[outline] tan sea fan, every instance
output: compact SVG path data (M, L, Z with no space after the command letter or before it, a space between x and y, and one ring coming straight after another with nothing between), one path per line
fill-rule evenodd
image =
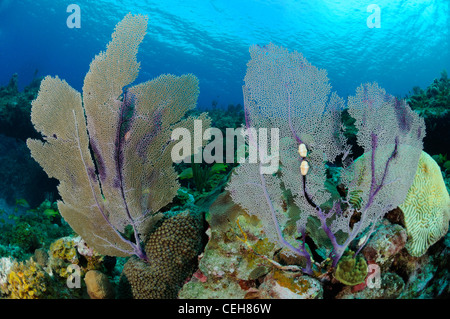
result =
M106 51L98 54L92 62L84 81L83 96L58 77L47 76L42 82L38 96L32 103L32 121L37 131L42 133L44 141L29 139L27 143L33 157L44 169L50 177L57 178L60 182L58 189L63 201L58 201L58 207L63 217L84 240L101 254L117 256L135 255L146 260L142 245L149 230L160 217L159 210L172 201L179 187L175 170L172 166L171 151L174 143L171 139L171 132L179 126L192 130L194 119L202 120L204 129L209 127L210 121L204 113L197 117L184 117L187 111L195 107L198 95L198 79L192 75L175 76L171 75L162 75L153 80L127 88L138 76L139 64L136 59L137 50L146 32L147 20L145 16L128 14L116 27ZM132 226L134 238L125 237L126 226Z

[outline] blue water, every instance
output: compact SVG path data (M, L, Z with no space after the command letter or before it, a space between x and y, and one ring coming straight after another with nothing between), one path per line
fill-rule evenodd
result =
M138 82L148 80L162 73L180 74L193 72L200 80L199 107L209 107L214 99L221 105L242 102L242 84L249 58L248 47L255 43L263 45L270 42L301 52L313 65L327 70L333 87L345 99L361 82L376 81L390 93L404 97L415 85L426 87L444 69L450 70L449 35L450 0L401 1L375 0L366 1L296 0L271 1L267 0L167 0L151 1L123 0L119 1L59 0L0 0L0 85L6 85L13 73L18 73L20 89L28 84L37 69L39 75L58 75L75 88L81 90L84 77L95 54L105 49L115 25L129 12L149 15L148 32L138 54L142 66ZM81 9L81 29L71 29L66 26L67 5L77 3ZM372 2L381 8L381 28L368 28L366 21L371 13L366 10Z

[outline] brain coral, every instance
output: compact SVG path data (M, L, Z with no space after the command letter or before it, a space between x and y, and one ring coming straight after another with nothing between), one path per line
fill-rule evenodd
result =
M196 213L186 211L165 220L162 224L155 232L151 234L146 244L145 249L149 262L147 263L135 257L131 257L124 266L119 286L119 297L123 298L146 299L162 299L176 298L179 290L187 278L192 275L197 265L197 257L201 249L202 237L202 221Z
M435 243L447 233L450 219L450 198L444 183L440 169L438 165L431 156L422 151L414 180L405 200L399 207L403 211L405 224L408 235L408 239L406 247L410 255L417 257L421 256L426 252L429 247Z

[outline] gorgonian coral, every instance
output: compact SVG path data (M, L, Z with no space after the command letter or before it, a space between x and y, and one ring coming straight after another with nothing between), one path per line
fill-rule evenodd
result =
M153 80L130 87L128 86L137 78L140 64L136 61L137 50L147 30L147 17L128 14L116 27L106 51L98 54L92 62L84 81L83 96L58 77L47 77L42 81L38 96L33 102L31 119L38 132L42 133L44 141L29 139L27 143L32 155L50 176L60 180L58 189L63 201L58 201L58 208L62 216L83 239L100 254L116 256L135 255L144 260L148 259L142 246L150 230L160 218L159 210L172 201L179 187L176 173L172 165L171 152L174 142L171 138L171 132L179 127L192 130L194 119L201 119L205 128L209 127L209 120L203 112L199 117L184 117L186 112L195 107L198 94L198 79L192 75L175 76L171 75L162 75ZM126 227L132 227L131 238L126 235Z
M347 106L348 112L355 120L357 132L357 143L364 149L364 156L353 162L350 157L351 149L346 140L340 114L345 107L344 101L331 88L325 70L318 69L312 65L299 53L270 44L263 47L253 45L250 49L251 59L247 66L244 90L244 103L247 128L275 128L279 129L280 150L263 148L271 143L259 146L257 137L249 129L247 133L248 143L264 154L277 154L281 169L275 174L264 174L262 170L263 163L244 163L237 168L228 187L234 200L250 213L259 217L263 223L265 232L269 239L285 248L293 254L305 257L307 264L303 271L312 274L312 258L306 246L307 220L314 217L329 239L333 247L330 256L335 267L346 250L361 234L366 233L355 249L361 249L374 230L376 224L386 212L402 203L414 178L425 132L424 122L406 103L388 94L374 82L359 86L354 96L349 97ZM331 209L323 209L331 197L326 186L326 163L342 164L341 180L346 190L347 196L334 202ZM297 231L294 235L289 235L283 230L290 218L283 206L283 200L288 193L301 212L296 221ZM355 193L358 194L357 206L353 204Z

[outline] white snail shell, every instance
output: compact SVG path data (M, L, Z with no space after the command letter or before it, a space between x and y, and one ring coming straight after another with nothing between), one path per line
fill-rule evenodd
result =
M301 173L304 177L306 175L309 169L309 165L307 161L305 160L304 159L301 163L300 168Z
M299 153L301 157L306 157L307 155L307 149L305 144L303 143L301 143L298 148L298 153Z

